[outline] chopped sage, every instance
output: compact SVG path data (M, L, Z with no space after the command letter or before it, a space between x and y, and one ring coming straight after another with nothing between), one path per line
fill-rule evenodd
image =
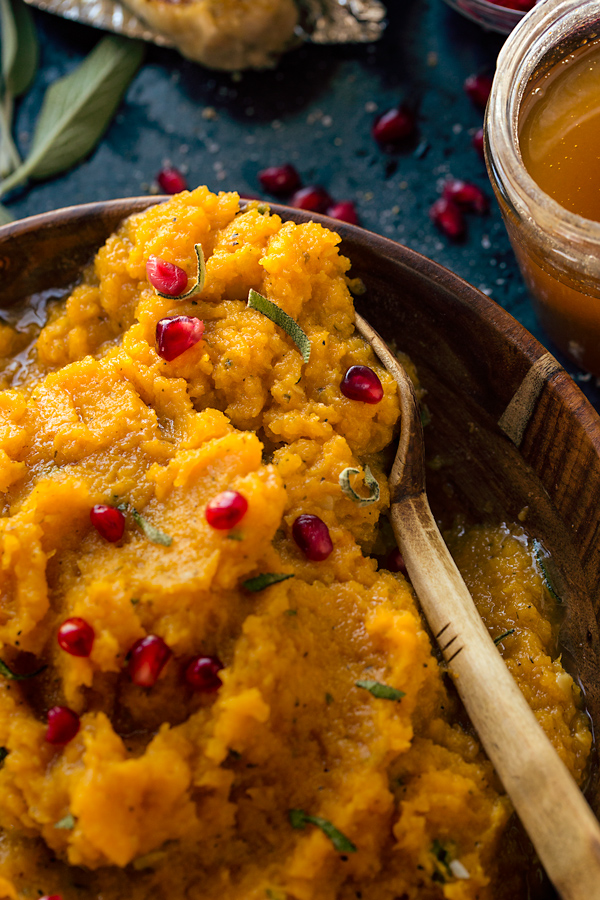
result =
M384 699L396 701L400 701L405 696L405 692L385 684L376 681L368 680L360 680L355 683L357 687L367 690L375 697L379 699Z
M259 592L274 584L282 582L290 578L294 577L293 573L264 573L247 580L242 583L244 588L253 592Z
M330 839L336 851L343 853L349 853L356 852L357 848L350 840L331 823L327 820L319 816L310 815L300 809L293 809L289 811L290 824L296 829L304 829L307 824L312 824L321 829L326 836Z
M162 292L155 288L156 294L162 298L169 299L184 300L202 291L204 287L206 278L206 267L202 244L195 244L194 248L197 260L197 277L196 282L190 290L182 294L175 295Z
M236 532L232 531L233 532L229 532L226 536L226 539L237 541L243 541L243 536L240 532Z
M54 828L59 829L68 830L72 830L76 825L75 819L71 813L69 813L62 818L62 819L55 823Z
M502 642L505 638L513 634L515 630L514 628L508 630L499 636L494 639L494 644L497 645Z
M278 306L251 288L248 297L248 307L256 310L264 315L285 331L297 345L302 355L304 362L307 364L310 358L311 348L310 342L306 334L294 320Z
M544 585L551 596L558 604L562 604L562 600L554 588L551 581L544 561L543 548L541 542L536 539L533 542L533 546L536 560L541 572Z
M448 876L452 877L451 860L451 854L447 847L442 844L439 840L434 839L431 846L431 852L435 858L435 870L432 876L432 880L442 883L446 882Z
M132 505L129 510L135 522L150 542L169 547L172 543L172 537L162 532L157 528L146 520Z
M365 485L369 490L371 494L367 497L362 497L350 486L350 476L354 474L359 474L360 470L355 468L349 467L345 468L339 475L339 483L342 491L356 503L359 507L363 507L379 501L380 497L380 487L378 482L373 475L368 465L364 465L364 479Z
M4 764L5 760L9 754L9 752L7 748L2 746L0 746L0 767L1 769Z
M20 674L14 673L4 661L0 659L0 674L9 680L18 681L30 679L42 673L47 668L46 664L42 666L34 672L27 674Z

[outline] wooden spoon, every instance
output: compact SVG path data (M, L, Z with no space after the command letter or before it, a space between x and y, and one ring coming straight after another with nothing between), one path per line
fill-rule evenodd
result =
M426 497L423 435L418 404L410 378L378 334L363 318L356 314L356 327L398 384L401 412L401 435L390 477L392 526L414 588L431 629L440 646L446 665L486 752L533 843L546 872L564 900L600 900L600 826L577 785L553 747L503 661L440 534Z

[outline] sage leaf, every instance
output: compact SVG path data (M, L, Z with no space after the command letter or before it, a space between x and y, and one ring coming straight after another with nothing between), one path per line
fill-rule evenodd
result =
M453 875L450 865L452 857L448 848L438 840L434 839L431 846L431 851L436 861L435 866L435 870L432 876L432 880L442 883L446 883L447 877Z
M36 74L39 56L38 40L31 12L23 0L0 0L0 21L2 28L1 42L3 91L15 97L22 95L30 86Z
M26 680L34 677L40 674L47 668L46 665L41 666L40 668L33 672L28 674L20 674L14 673L4 661L0 659L0 674L9 680L16 681Z
M30 85L36 73L38 61L38 41L31 13L23 0L0 0L1 71L0 84L0 173L2 177L10 173L21 164L21 159L12 137L14 99L24 93Z
M283 329L292 339L298 347L306 364L310 360L311 346L308 337L298 324L286 313L282 309L259 293L250 288L248 299L248 307L257 310Z
M153 543L169 547L172 543L172 537L162 532L156 527L149 522L132 506L130 509L131 515L135 522L147 538Z
M54 824L54 828L64 830L72 830L75 826L76 822L75 819L71 813L69 813L60 820Z
M0 177L4 177L9 174L21 164L21 159L12 137L13 96L7 92L3 97L0 90Z
M106 129L125 91L142 60L143 48L141 43L118 36L110 36L102 39L95 48L75 70L51 84L45 95L29 152L25 160L0 186L0 196L30 178L41 179L66 171L92 150Z
M7 224L14 220L14 217L8 208L2 204L0 204L0 226Z
M264 573L247 580L242 583L244 588L252 592L259 592L274 584L282 582L295 576L291 573Z
M380 487L378 482L373 475L368 465L364 465L364 478L365 486L369 489L370 493L368 497L362 497L350 486L350 475L355 474L359 474L359 469L350 467L346 468L340 473L339 482L342 491L360 507L363 507L379 501L380 497Z
M396 701L400 701L405 696L405 692L385 684L376 681L368 680L360 680L355 683L357 687L367 690L375 697L379 699L384 699Z
M349 853L356 852L357 848L350 840L329 821L319 816L315 816L308 814L300 809L293 809L289 811L290 824L296 829L304 829L307 824L312 824L321 829L326 836L330 839L337 852L344 853Z

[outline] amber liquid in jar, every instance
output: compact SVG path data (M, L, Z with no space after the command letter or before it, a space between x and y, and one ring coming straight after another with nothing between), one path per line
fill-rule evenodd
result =
M543 191L567 210L594 222L600 222L600 41L596 40L569 55L532 85L523 102L520 115L520 148L525 168ZM553 340L579 364L600 375L600 282L596 286L580 282L576 274L558 273L542 259L534 259L513 241L526 280L537 301L537 313L542 325Z

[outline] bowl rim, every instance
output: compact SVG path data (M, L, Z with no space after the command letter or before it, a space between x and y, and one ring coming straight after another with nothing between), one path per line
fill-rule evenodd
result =
M530 368L543 356L553 355L525 327L498 303L450 269L403 244L359 226L343 222L325 215L306 211L265 200L271 211L284 219L303 223L313 221L337 232L342 240L342 249L345 240L352 240L416 272L423 277L436 283L455 296L462 306L470 307L498 329ZM78 220L83 224L101 214L108 214L113 218L121 211L123 219L149 207L172 199L172 195L157 194L112 199L68 206L27 217L0 226L0 272L2 268L2 244L6 241L12 242L39 229L48 229ZM556 391L583 427L600 457L600 416L570 375L556 360L556 369L551 380L551 388ZM572 391L576 392L577 404L573 402ZM239 195L243 203L250 200Z

